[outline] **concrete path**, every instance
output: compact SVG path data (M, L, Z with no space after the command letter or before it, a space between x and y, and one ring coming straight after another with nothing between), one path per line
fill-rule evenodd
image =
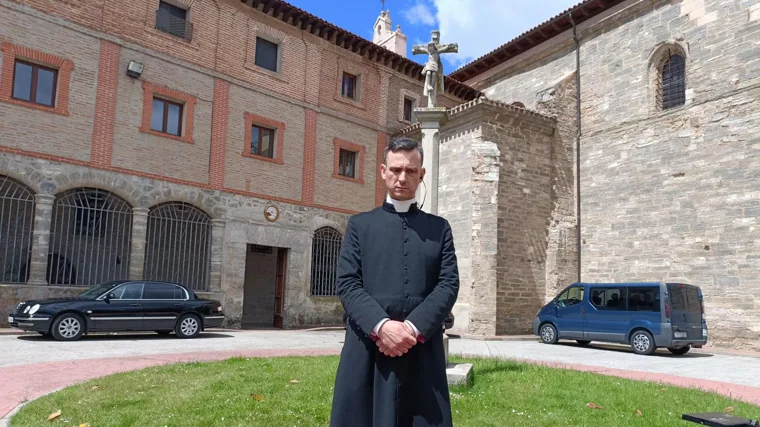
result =
M94 335L76 342L62 343L36 335L20 335L0 334L0 417L8 417L13 409L23 402L76 383L110 374L163 364L199 360L220 360L235 356L252 357L268 357L292 355L339 355L343 339L344 331L296 331L262 330L258 331L216 331L204 333L197 339L185 340L148 334ZM572 344L545 345L535 341L486 341L451 337L449 354L456 355L493 357L520 360L560 367L628 378L662 382L712 391L760 405L760 357L696 349L684 356L674 356L665 350L651 356L637 356L624 346L593 345L585 348Z

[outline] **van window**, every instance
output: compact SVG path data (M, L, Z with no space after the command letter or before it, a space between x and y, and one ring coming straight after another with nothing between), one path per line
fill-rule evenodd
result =
M617 287L601 288L603 287L596 287L591 289L591 295L590 300L594 307L600 310L626 310L625 288Z
M639 311L660 312L660 296L659 287L630 287L628 290L628 311Z
M566 307L581 303L583 301L584 293L584 286L575 286L562 293L557 299L557 307Z
M668 284L668 291L670 298L671 307L673 311L692 312L701 312L698 291L695 286L675 284Z

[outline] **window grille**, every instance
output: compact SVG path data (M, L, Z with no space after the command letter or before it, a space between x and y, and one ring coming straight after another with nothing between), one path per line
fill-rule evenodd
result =
M75 188L59 195L54 202L47 270L47 281L53 285L67 285L90 286L108 281L128 278L132 227L132 209L126 201L105 190L90 188Z
M153 207L150 211L148 219L144 280L173 282L181 284L196 291L206 291L209 287L211 240L211 221L207 214L191 204L180 202L170 202Z
M2 275L2 283L24 283L28 281L29 263L31 251L35 206L35 200L33 192L26 186L6 176L0 176L0 271Z
M661 109L665 110L683 105L685 104L685 61L684 57L678 54L671 54L663 66L661 72Z
M324 227L317 230L314 235L312 246L311 277L311 294L317 296L332 296L336 295L337 266L341 247L342 237L339 232L329 227Z

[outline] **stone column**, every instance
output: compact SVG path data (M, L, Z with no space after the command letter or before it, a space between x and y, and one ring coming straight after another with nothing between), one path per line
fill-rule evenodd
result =
M212 219L211 222L212 227L211 234L211 245L210 268L210 282L209 290L213 292L219 292L222 290L221 286L224 243L224 236L226 221L225 219Z
M28 284L37 285L47 285L47 269L51 230L53 205L55 200L55 196L47 194L35 194L35 211L33 237L30 259L30 268Z
M424 154L423 165L426 171L426 175L424 181L425 185L418 186L417 197L418 204L424 202L421 210L434 214L438 213L439 150L440 139L439 134L440 129L448 120L448 116L446 108L442 107L435 107L433 108L416 108L415 111L418 121L420 122L422 135L422 146Z
M149 209L141 207L133 207L131 246L130 256L129 275L129 280L143 280L147 235L147 228Z

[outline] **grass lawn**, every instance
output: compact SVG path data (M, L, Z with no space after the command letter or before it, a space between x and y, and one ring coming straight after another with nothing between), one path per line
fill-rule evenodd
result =
M177 364L114 375L71 387L39 399L25 406L12 420L11 427L68 425L111 426L263 426L328 426L334 376L338 361L338 357L289 357L285 358L236 358L222 362ZM697 426L679 419L683 412L720 412L732 407L735 415L756 419L760 417L760 408L712 394L649 383L644 383L587 373L567 371L497 360L469 359L475 366L475 384L469 389L455 387L451 389L454 426L511 426ZM60 410L60 415L48 423L48 416ZM589 401L603 409L587 407Z

